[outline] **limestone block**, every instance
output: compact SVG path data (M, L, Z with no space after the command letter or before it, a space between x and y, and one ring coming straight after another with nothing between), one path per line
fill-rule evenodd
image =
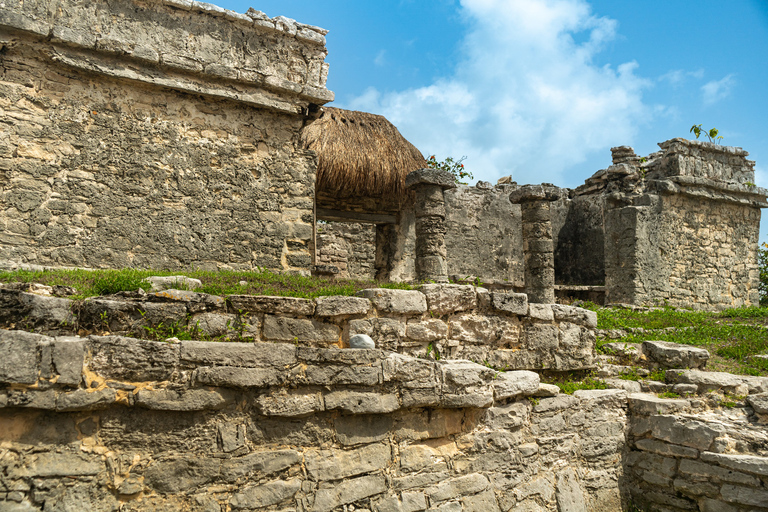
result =
M694 459L698 458L699 451L694 448L682 446L654 440L652 439L640 439L635 442L635 446L639 449L645 451L668 457L677 457Z
M494 396L496 400L501 400L521 396L529 396L535 394L539 388L540 382L539 375L534 372L522 370L512 371L499 372L492 384L494 392Z
M87 456L83 454L66 452L59 453L51 452L45 452L24 457L24 465L17 476L36 477L66 477L89 476L97 475L104 470L104 466L99 456Z
M222 366L215 367L199 367L195 373L195 381L203 385L236 388L266 387L276 385L281 383L287 378L286 371L270 368L253 368Z
M234 396L224 390L186 389L179 390L165 389L141 389L135 395L135 403L139 406L154 410L183 411L217 410L222 408L233 401Z
M151 291L155 292L170 289L179 289L194 290L202 287L202 283L200 280L180 275L175 276L152 276L148 277L143 280L151 285Z
M223 366L258 367L283 367L297 364L297 349L293 344L263 343L219 342L181 341L180 356L182 361L204 365Z
M417 289L426 296L429 310L434 314L440 316L460 311L474 310L477 306L477 299L474 287L470 285L444 284L424 284Z
M324 406L322 396L318 393L274 393L267 395L262 395L256 401L258 407L261 413L266 416L291 417L301 417L316 413L324 410Z
M768 414L768 393L759 393L761 394L749 395L746 400L749 404L757 414Z
M694 477L698 480L705 480L709 479L749 486L760 486L760 479L755 476L746 474L721 467L717 465L711 464L689 459L681 459L679 465L679 473L683 475L689 475Z
M234 494L229 502L233 509L260 509L266 507L272 506L291 499L301 490L302 480L298 478L294 478L289 480L277 480L258 485L247 487L240 492Z
M339 327L335 325L322 323L315 320L290 318L266 315L264 319L263 330L263 337L268 340L306 342L335 343L339 342L341 331Z
M234 295L229 295L228 300L234 310L239 311L246 311L254 313L266 313L272 315L277 314L291 316L312 316L315 309L315 301L308 299L290 297L268 296Z
M305 363L320 364L326 364L367 365L378 362L382 359L383 351L374 349L343 350L335 348L324 348L304 347L300 346L298 349L298 356L299 360Z
M386 439L394 423L393 416L384 414L377 414L373 415L362 415L340 416L334 420L334 425L336 432L336 437L341 444L347 446L359 444L366 444L378 442Z
M99 390L89 390L81 389L66 393L58 394L56 401L56 411L80 411L100 409L108 407L116 402L116 393L114 389L106 388Z
M498 311L513 315L524 316L528 314L528 298L527 294L495 292L490 292L490 303L492 308L496 311Z
M364 320L351 320L349 323L349 332L350 336L357 334L365 334L370 336L380 348L387 350L395 351L399 348L401 340L405 337L406 331L406 323L392 318L371 318Z
M90 370L108 379L123 380L135 382L169 380L178 367L180 346L178 345L117 336L90 336L88 340L92 356L89 364Z
M701 459L702 461L716 464L720 466L739 471L764 476L768 476L768 457L764 457L751 455L714 453L710 452L701 452Z
M46 296L7 288L0 288L0 322L10 325L17 323L21 318L25 318L25 322L31 327L54 329L71 329L75 320L72 310L74 302L69 299ZM35 287L27 287L30 291L36 291Z
M705 349L663 341L644 341L642 345L642 350L647 359L653 364L665 369L674 368L688 368L703 369L709 357L709 352Z
M496 376L497 372L479 364L469 361L457 360L444 362L439 366L442 373L442 404L449 408L470 407L481 408L490 406L493 401L493 388L491 384Z
M430 342L445 339L448 335L448 325L440 320L434 319L429 319L420 321L410 321L406 326L406 336L411 340L423 342Z
M540 400L538 404L534 407L533 412L538 414L558 411L567 409L579 405L579 399L571 395L566 395L562 394L551 398L544 398Z
M525 345L529 350L538 351L549 351L557 349L559 345L559 329L557 325L541 324L530 324L525 326L523 336Z
M211 337L221 337L235 334L237 325L237 316L233 314L226 314L210 312L203 312L195 315L190 318L189 325L190 329Z
M425 295L417 290L405 290L378 288L362 290L356 296L370 299L376 309L382 313L387 313L407 315L411 315L423 313L427 311L427 304Z
M492 407L487 410L484 420L490 429L505 430L520 427L529 423L529 410L527 404L520 402L515 402L505 405Z
M316 299L315 316L322 317L333 317L349 315L362 315L367 314L371 307L371 301L368 299L356 297L334 296L329 297L321 297Z
M145 484L163 494L177 493L196 488L213 480L219 475L220 461L216 459L191 456L175 459L156 461L145 470Z
M451 339L472 343L493 346L497 348L515 348L519 345L521 328L519 319L492 315L479 315L470 313L455 316L449 321Z
M301 457L298 451L285 449L281 450L274 450L255 452L244 456L223 460L221 468L221 474L225 481L234 481L239 478L255 474L266 475L273 474L281 471L301 462Z
M490 483L486 477L478 472L466 475L449 479L425 490L425 492L429 498L431 503L437 503L451 499L481 492L488 488Z
M224 297L216 296L204 293L200 293L188 290L167 289L165 290L147 294L145 299L152 302L173 302L184 303L187 308L188 312L192 314L207 311L213 311L224 312L226 308L226 300Z
M76 386L82 381L82 372L84 361L85 339L77 337L56 337L52 345L52 362L58 377L56 383L60 385L69 385Z
M56 391L52 389L47 390L27 389L12 390L12 389L7 391L6 407L18 407L36 409L44 409L51 410L55 409L56 401Z
M578 390L572 395L582 401L582 406L592 406L597 405L608 408L617 409L626 407L627 399L627 392L622 389L594 389L590 390Z
M456 188L455 178L450 172L442 170L430 168L422 168L408 173L405 184L406 188L422 185L434 185L438 186L442 189Z
M554 315L552 305L547 304L528 303L528 316L534 319L546 321L554 321Z
M550 397L557 396L560 392L560 388L556 385L552 384L540 383L537 390L534 392L533 396L538 397Z
M37 359L38 355L38 344L44 340L50 340L46 337L38 334L29 333L22 331L9 331L0 329L0 354L4 354L0 359L0 383L34 384L38 377Z
M690 400L680 399L666 399L660 398L654 394L640 393L628 394L628 404L631 411L635 414L645 415L650 416L658 414L671 414L688 410L691 405Z
M706 423L695 420L688 420L674 416L660 415L654 417L652 428L653 437L674 444L678 444L691 447L700 450L709 450L714 439L720 436L726 432L726 428L722 424L710 423Z
M607 386L611 389L620 389L625 391L628 393L642 393L642 387L640 383L636 381L626 380L621 379L617 378L607 378L603 380Z
M310 450L305 453L304 458L308 474L313 480L318 481L338 480L349 477L384 469L389 465L392 460L391 450L388 444L374 444L351 450Z
M311 512L328 512L348 503L353 503L366 498L385 492L387 489L386 477L382 475L371 475L348 480L339 483L329 488L321 488L316 491L314 505Z
M587 512L587 508L586 501L577 476L574 470L569 466L557 473L556 496L559 511L564 512Z
M686 384L696 384L698 387L698 392L703 394L709 391L720 391L727 392L734 395L747 395L749 392L749 385L745 382L747 378L723 372L708 372L697 370L667 370L666 374L666 379L668 383L677 384L681 383Z
M400 408L399 400L396 394L384 394L369 392L341 391L335 391L325 395L325 408L328 410L338 409L345 412L353 414L379 414L392 412Z
M326 366L310 366L305 369L305 379L308 384L325 386L350 385L375 386L382 380L380 366L353 366L330 365Z
M425 388L430 389L435 388L439 385L436 370L438 363L422 359L415 358L394 353L390 353L382 362L383 376L383 382L394 382L398 383L405 388Z
M722 498L727 502L750 506L762 507L768 504L768 491L763 489L749 488L726 484L721 487Z
M553 304L552 307L555 319L557 322L565 321L577 324L594 330L597 326L597 316L596 312L577 307L557 304Z

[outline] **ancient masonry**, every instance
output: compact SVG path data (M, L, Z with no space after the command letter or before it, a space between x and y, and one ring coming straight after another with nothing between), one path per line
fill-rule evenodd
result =
M258 11L239 14L197 1L169 0L102 2L5 0L0 8L0 260L4 266L34 266L250 269L257 267L308 272L311 265L314 223L315 155L298 148L298 132L312 108L334 99L326 87L325 30L281 17L270 19Z
M617 512L637 505L642 510L756 512L768 510L768 378L733 376L695 370L667 370L668 388L690 393L690 399L669 400L621 389L578 391L572 396L559 394L556 386L541 383L537 369L593 368L595 314L577 307L526 303L525 296L484 290L470 286L434 284L415 290L370 289L356 296L306 299L244 296L218 297L178 289L90 299L81 303L40 294L52 291L31 285L1 287L0 372L0 510L183 511L479 511ZM153 342L124 336L132 331L183 317L203 333L250 337L256 342ZM648 358L684 366L702 365L699 349L677 350L660 342L649 342ZM371 333L387 350L342 349L351 333ZM747 396L744 407L720 408L704 394L712 390ZM509 370L501 372L469 360L506 352ZM434 349L443 352L440 361L422 357ZM12 328L35 328L33 333ZM86 335L107 330L109 335Z

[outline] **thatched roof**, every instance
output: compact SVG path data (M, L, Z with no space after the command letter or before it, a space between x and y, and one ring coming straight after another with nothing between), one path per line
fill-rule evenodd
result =
M316 188L318 195L337 197L374 197L389 202L400 203L405 195L404 178L409 172L426 167L426 161L418 149L406 140L392 124L383 117L378 115L329 107L325 107L317 119L303 128L301 135L302 147L315 151L318 155L317 183Z

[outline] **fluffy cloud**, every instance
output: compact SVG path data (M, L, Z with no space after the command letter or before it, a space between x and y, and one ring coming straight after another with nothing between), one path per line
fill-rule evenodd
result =
M385 93L370 89L346 106L385 115L412 142L423 151L440 156L468 156L467 164L477 178L492 181L509 173L519 182L540 182L569 183L562 173L596 151L606 151L610 146L630 143L639 123L651 110L642 103L642 90L649 84L635 74L637 63L629 62L614 67L596 65L593 60L606 42L615 38L616 22L608 18L594 16L584 0L461 0L461 13L469 29L461 45L462 57L451 74L426 87Z
M703 97L703 101L705 105L711 105L729 96L732 89L736 82L733 74L730 74L717 81L711 81L703 85L701 89Z

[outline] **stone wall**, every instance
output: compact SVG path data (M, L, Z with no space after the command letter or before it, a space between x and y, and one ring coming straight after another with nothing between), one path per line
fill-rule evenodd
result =
M321 265L332 265L339 269L338 277L368 281L376 278L375 258L376 254L376 225L348 222L328 222L317 225L316 264Z
M704 512L755 512L768 510L768 439L765 428L768 402L764 394L752 399L753 407L716 408L711 410L703 398L668 400L662 400L644 395L630 395L630 421L628 433L629 452L626 459L627 488L634 504L645 510L696 510Z
M373 350L346 350L297 347L292 344L181 342L173 345L111 336L55 338L18 331L0 331L0 348L15 357L0 362L0 469L0 506L5 510L197 510L205 511L270 510L325 511L337 510L408 511L432 510L503 511L545 510L552 511L621 510L618 482L621 476L626 391L579 392L576 396L527 397L547 392L534 372L498 372L468 361L432 361Z
M509 200L510 193L518 187L513 184L502 184L491 187L487 182L480 182L475 187L462 186L444 191L446 207L446 240L448 271L449 275L463 278L469 276L509 282L519 287L523 285L523 263L521 217L519 205L513 205Z
M308 271L311 265L315 156L298 148L298 134L310 104L323 104L334 97L324 86L327 72L324 30L280 18L270 19L255 10L243 15L198 2L170 1L96 3L10 0L0 12L0 263L3 267L46 266L242 269L262 268Z
M528 304L525 294L494 292L467 285L429 285L414 290L371 289L360 292L358 297L323 297L312 300L288 297L269 297L234 295L224 298L189 291L169 290L143 295L102 297L76 301L30 293L29 288L12 286L0 287L0 327L28 329L56 336L93 333L132 334L157 331L160 325L190 332L193 336L263 342L288 342L311 347L346 347L352 334L370 335L378 348L415 356L473 360L508 369L550 369L564 371L594 368L596 313L579 308L559 305Z

